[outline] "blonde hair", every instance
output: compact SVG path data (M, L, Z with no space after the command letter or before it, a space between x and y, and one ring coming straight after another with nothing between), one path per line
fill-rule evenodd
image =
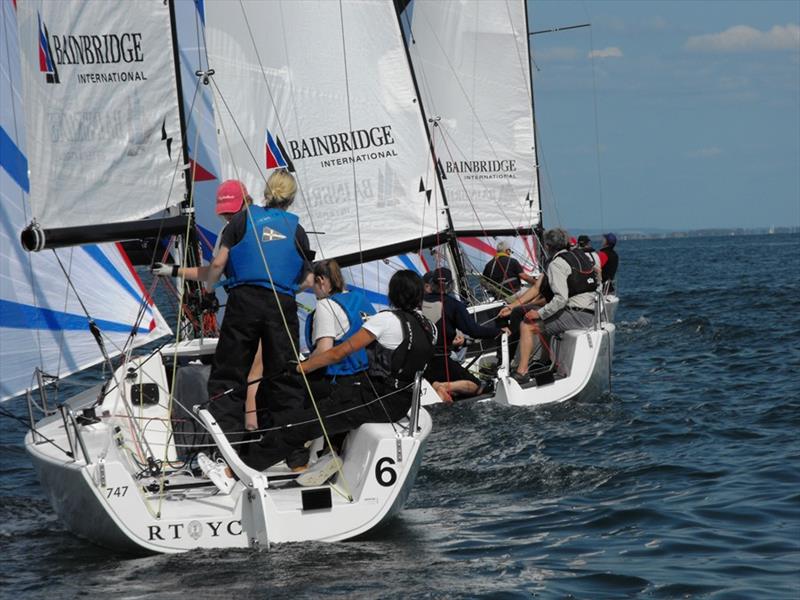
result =
M273 172L268 179L264 192L264 196L267 207L286 209L293 203L297 188L295 177L285 169L281 169Z

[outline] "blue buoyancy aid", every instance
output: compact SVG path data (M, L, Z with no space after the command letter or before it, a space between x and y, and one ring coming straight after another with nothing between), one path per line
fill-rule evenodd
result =
M329 299L337 303L344 311L348 319L349 327L340 340L334 340L334 346L338 345L351 337L363 326L364 316L375 314L372 306L361 293L348 293L342 292L329 296ZM327 367L326 374L330 376L345 375L352 375L364 371L369 367L366 349L361 349L351 354L341 361ZM312 332L315 310L307 318L305 331L307 344L312 353L316 344L312 337Z
M304 261L296 247L295 237L299 219L296 215L279 209L250 206L252 220L248 217L244 237L230 249L230 255L226 270L228 277L224 282L226 289L246 284L272 288L281 293L294 295L298 289L304 266ZM264 258L269 268L269 275L264 263ZM259 245L263 251L263 259ZM272 281L270 285L270 274Z

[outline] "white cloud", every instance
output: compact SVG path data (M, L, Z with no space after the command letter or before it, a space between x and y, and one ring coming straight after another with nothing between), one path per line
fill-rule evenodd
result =
M562 46L558 47L552 47L534 52L534 60L571 61L576 59L581 55L578 49L574 47L569 47Z
M778 25L774 26L768 31L762 31L746 25L738 25L719 33L692 36L684 43L684 48L691 51L722 52L764 51L775 50L795 50L800 49L800 27L796 24L788 24L784 26Z
M722 150L718 147L707 147L705 148L695 149L687 152L687 157L692 158L712 158L718 156L722 154Z
M617 47L608 47L603 49L593 50L587 54L587 58L618 58L623 56L622 51Z

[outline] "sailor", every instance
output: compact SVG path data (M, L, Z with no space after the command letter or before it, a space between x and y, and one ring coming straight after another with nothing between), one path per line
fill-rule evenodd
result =
M405 416L410 409L416 372L424 371L433 354L435 339L435 328L418 310L422 301L423 285L421 278L414 271L402 270L394 274L389 283L388 297L393 309L381 312L369 318L353 336L322 353L313 355L296 367L298 372L309 373L341 362L353 354L366 348L369 365L367 373L370 385L353 387L351 393L334 385L332 396L316 403L328 436L349 431L367 422L394 422ZM283 460L299 445L324 434L316 409L311 409L283 412L274 425L292 425L278 431L265 433L261 441L247 459L249 466L258 469L264 469ZM319 472L337 461L326 462L315 466L312 472Z
M535 278L525 272L521 264L511 256L511 249L506 241L500 241L496 247L496 255L484 266L483 277L491 291L495 291L499 287L503 294L515 293L521 289L521 280L533 284Z
M209 409L231 442L241 439L245 394L244 384L261 341L263 378L258 390L257 403L259 412L268 411L270 417L304 406L304 396L299 379L288 372L287 366L299 345L299 330L295 294L302 286L310 286L310 261L313 257L307 236L295 215L287 211L294 199L297 187L294 177L286 170L273 171L267 182L264 194L266 207L252 206L235 214L223 231L219 250L209 267L186 268L178 266L155 268L155 274L197 278L213 284L225 273L224 285L228 290L228 300L208 384L210 402ZM306 465L308 454L306 449L298 449L290 458L290 468Z
M306 343L311 352L311 356L319 355L351 338L362 326L366 317L373 315L375 311L361 292L346 292L344 279L338 263L334 260L324 260L315 264L313 271L313 290L317 300L316 308L306 320L305 333ZM368 361L366 349L351 354L339 363L330 365L316 377L309 377L314 398L325 398L331 394L333 386L349 386L367 384L363 377L368 367Z
M598 251L602 273L602 278L605 283L607 293L614 293L615 289L615 283L614 281L619 262L618 256L615 250L617 239L614 233L606 233L603 237L603 247Z
M453 396L472 396L480 393L481 381L450 356L450 352L464 343L463 334L476 339L495 339L502 331L494 320L489 326L481 326L468 313L466 304L456 298L449 293L452 287L453 279L451 270L441 267L428 272L423 276L424 292L422 307L422 314L435 324L438 333L434 356L424 374L444 403L451 404Z
M537 335L551 336L571 329L586 329L592 326L594 318L597 281L593 260L579 249L569 249L569 235L562 229L552 229L545 232L543 239L546 251L551 258L546 270L546 280L542 283L541 292L547 302L543 307L528 310L520 327L519 360L516 372L511 375L519 383L529 382L528 369L528 361L537 349Z

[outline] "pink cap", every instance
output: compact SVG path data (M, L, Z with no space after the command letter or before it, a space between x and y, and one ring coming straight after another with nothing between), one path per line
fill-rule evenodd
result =
M218 188L216 198L216 214L236 213L242 208L245 198L249 195L244 183L237 180L225 180Z

